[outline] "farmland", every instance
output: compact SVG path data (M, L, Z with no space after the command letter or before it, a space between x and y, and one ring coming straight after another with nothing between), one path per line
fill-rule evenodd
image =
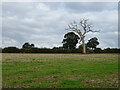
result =
M3 69L2 76L2 87L5 88L88 88L86 87L91 88L95 87L102 88L106 87L117 88L118 86L118 54L72 54L9 54L5 53L7 54L3 54L2 58L2 71Z

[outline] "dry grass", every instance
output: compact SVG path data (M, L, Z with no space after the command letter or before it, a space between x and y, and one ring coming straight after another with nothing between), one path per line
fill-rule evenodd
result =
M118 54L85 54L87 55L81 54L3 54L2 65L3 63L3 87L6 88L51 88L71 88L90 87L118 87Z

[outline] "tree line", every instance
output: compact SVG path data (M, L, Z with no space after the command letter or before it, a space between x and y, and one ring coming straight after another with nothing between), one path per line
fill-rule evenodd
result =
M75 45L71 44L72 45L67 45L65 46L63 43L63 47L53 47L52 49L48 48L39 48L34 46L36 45L32 44L29 44L27 41L22 47L22 48L13 47L9 47L1 48L0 49L2 53L82 53L83 52L82 45L81 45L77 48L75 48ZM105 48L107 49L96 48L96 46L90 44L91 38L86 45L85 43L86 49L86 53L120 53L120 49L116 48ZM69 47L70 48L67 48L65 47ZM96 39L94 38L93 38L91 39ZM73 45L73 47L71 46Z
M81 48L73 49L64 49L60 47L55 47L51 49L49 48L34 48L24 49L22 48L20 49L16 47L8 47L1 49L1 52L4 53L82 53L82 49ZM116 48L107 48L102 50L101 48L97 48L93 51L87 48L86 51L88 53L120 53L120 49Z
M27 42L23 44L21 49L20 49L16 47L8 47L1 49L3 53L85 53L83 54L88 53L119 53L120 50L116 48L107 48L103 50L101 48L97 48L97 47L99 44L98 38L96 37L92 37L94 38L89 39L87 43L85 41L86 34L90 32L100 32L97 30L92 30L92 25L88 23L88 19L83 19L78 22L78 24L75 20L74 22L69 24L67 29L65 29L70 31L66 34L65 34L62 42L63 44L63 46L59 47L53 47L52 49L48 48L38 48L34 46L36 45L32 44L29 44L29 42ZM79 44L79 47L77 47L77 44Z

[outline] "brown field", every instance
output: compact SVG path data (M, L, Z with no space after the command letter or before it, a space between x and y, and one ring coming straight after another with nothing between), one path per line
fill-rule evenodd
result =
M3 73L3 79L2 84L3 82L3 88L49 88L53 87L56 88L83 88L90 87L88 88L99 87L99 88L110 87L117 88L118 86L118 54L85 54L87 55L81 54L3 54L2 64L3 68L2 67Z

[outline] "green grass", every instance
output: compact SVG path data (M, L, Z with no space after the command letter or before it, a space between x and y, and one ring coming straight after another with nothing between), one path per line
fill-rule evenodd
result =
M87 55L81 54L3 54L3 64L2 62L3 78L2 87L5 88L84 88L88 87L86 88L100 87L98 88L105 87L110 87L117 88L118 86L118 55L116 54L85 54Z

